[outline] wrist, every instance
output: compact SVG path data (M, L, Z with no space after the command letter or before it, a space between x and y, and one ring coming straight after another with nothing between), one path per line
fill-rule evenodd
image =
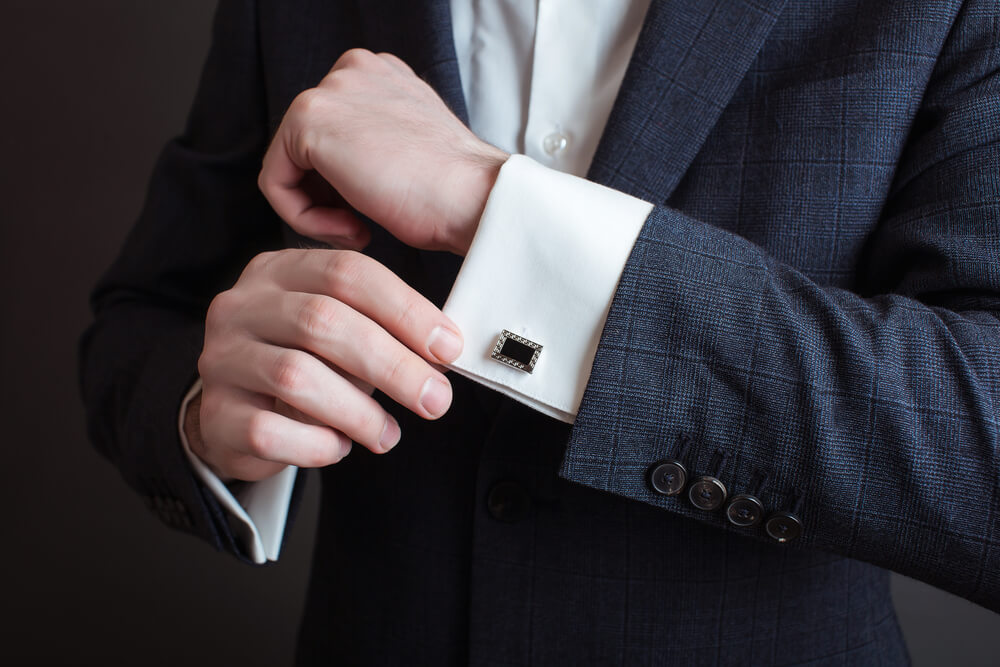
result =
M200 391L188 402L183 418L183 429L190 451L202 462L224 483L234 482L234 478L224 474L207 461L204 453L205 449L201 431L201 418L200 420L202 392Z
M467 157L462 176L459 180L459 186L450 196L460 198L451 224L446 234L444 245L452 252L464 257L468 251L474 237L491 191L496 182L500 169L509 157L508 153L490 145L484 143Z

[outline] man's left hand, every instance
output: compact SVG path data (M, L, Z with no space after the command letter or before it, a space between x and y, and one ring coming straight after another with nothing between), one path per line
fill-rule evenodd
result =
M476 137L448 108L434 90L396 56L355 49L344 53L319 85L300 94L290 106L265 157L259 180L260 188L276 212L298 233L342 248L363 249L370 237L365 225L352 213L351 208L374 220L402 242L421 249L447 250L463 256L469 248L489 193L507 154Z

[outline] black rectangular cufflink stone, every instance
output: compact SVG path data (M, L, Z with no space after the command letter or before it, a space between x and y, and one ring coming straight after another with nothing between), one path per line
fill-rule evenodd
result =
M512 367L529 373L533 372L542 348L539 344L517 335L507 330L503 330L490 355L492 359Z

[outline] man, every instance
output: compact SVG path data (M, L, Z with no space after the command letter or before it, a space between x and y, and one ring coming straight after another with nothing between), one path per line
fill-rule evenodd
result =
M656 2L611 12L615 20L573 21L602 3L559 14L558 3L539 2L528 51L507 31L511 53L528 53L510 87L523 115L512 129L491 124L481 88L509 80L489 69L493 26L517 22L463 2L385 3L222 3L212 55L185 136L163 154L140 225L96 293L97 319L85 342L84 375L94 438L168 519L245 558L261 560L278 552L296 466L323 466L324 496L299 660L372 664L759 664L907 662L888 594L886 567L923 579L994 609L1000 608L997 398L1000 196L998 8L988 2L880 2ZM568 166L557 162L595 134L554 126L537 133L536 99L559 99L564 83L567 96L615 103L584 123L604 134ZM457 116L513 139L499 149L465 129ZM264 250L301 245L305 236L341 250ZM560 51L561 25L583 43ZM581 163L596 184L566 175ZM190 455L175 429L180 410Z

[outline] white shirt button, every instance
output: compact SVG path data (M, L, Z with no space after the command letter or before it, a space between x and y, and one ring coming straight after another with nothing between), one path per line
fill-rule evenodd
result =
M566 149L569 143L569 137L560 131L555 131L545 136L542 141L542 148L547 155L554 157Z

